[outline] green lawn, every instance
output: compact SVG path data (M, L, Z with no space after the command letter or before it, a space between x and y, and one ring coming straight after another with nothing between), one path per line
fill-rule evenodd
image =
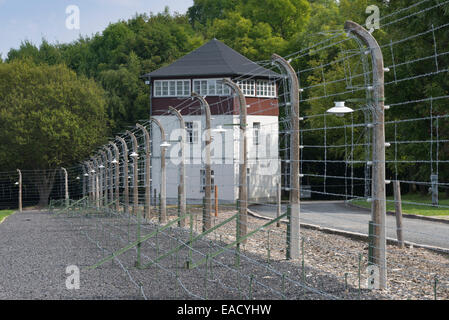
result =
M0 221L1 223L3 219L15 212L14 210L0 210Z
M449 216L449 201L442 192L439 196L439 204L442 206L446 206L446 208L440 208L431 206L431 196L424 196L420 194L410 194L402 195L402 208L404 214L411 214L427 216ZM367 208L371 208L371 203L369 203L365 200L354 200L350 203ZM394 212L395 210L394 197L387 197L387 211L391 211ZM417 204L408 204L403 202L408 202L419 203ZM429 203L430 205L424 205Z

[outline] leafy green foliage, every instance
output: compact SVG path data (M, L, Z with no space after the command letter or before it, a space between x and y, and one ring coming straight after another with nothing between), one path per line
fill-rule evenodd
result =
M63 65L36 65L29 61L18 60L13 62L0 65L0 90L2 98L0 102L0 135L3 141L0 147L0 157L2 165L2 170L14 170L18 168L26 168L40 170L52 168L73 163L87 156L95 146L104 142L107 131L104 92L94 81L78 76Z
M267 60L274 53L285 55L307 48L342 30L346 20L351 20L363 25L367 17L366 7L373 4L379 6L383 17L410 5L409 1L361 0L194 0L186 15L170 13L168 9L158 14L140 14L127 21L112 22L103 32L90 37L81 37L73 43L53 45L44 40L38 48L26 40L19 48L10 51L5 62L0 60L0 67L11 69L10 64L18 63L14 68L35 68L52 66L59 69L63 63L78 75L77 81L100 85L106 92L106 101L100 102L106 113L101 122L113 132L118 132L149 116L150 106L149 90L140 76L169 64L213 38L217 38L254 61ZM326 67L300 74L301 87L309 87L301 97L308 101L301 103L301 113L308 115L322 114L334 104L334 98L327 93L342 92L352 86L363 86L365 78L361 77L348 83L346 75L363 73L360 59L347 59L348 52L359 49L353 40L315 52L311 50L292 63L296 70L308 70L324 63ZM431 77L423 77L387 86L387 104L449 94L449 80L444 72ZM387 44L392 40L427 31L432 24L437 26L448 22L449 6L445 5L437 10L431 10L385 31L376 29L374 35L380 44ZM37 163L38 151L47 167L57 166L68 161L81 159L84 152L74 150L69 159L63 155L56 160L47 155L46 144L28 146L26 137L38 134L35 126L25 127L26 117L19 115L17 128L11 131L25 138L18 142L22 148L27 145L25 153L31 157L24 166ZM73 119L72 110L63 108L49 111L43 107L30 113L29 117L44 126L39 134L52 144L62 140L71 134L60 134L57 139L49 138L59 124L70 129ZM395 64L431 55L435 47L431 37L417 38L413 45L407 43L394 45ZM429 117L429 104L425 102L389 110L387 120ZM398 126L397 139L429 139L430 123L425 121ZM435 61L427 59L413 64L404 64L394 71L398 79L435 70ZM410 145L401 145L398 150L402 160L428 159L431 150ZM363 91L341 95L338 99L354 99L347 104L353 108L361 108L367 97ZM9 96L1 105L31 103L25 93L18 89L16 96ZM445 52L449 46L449 36L443 31L434 33L438 40L436 52ZM50 105L61 98L54 92L50 98L47 92L37 91L38 86L29 88L30 92L43 95L42 103ZM409 174L409 179L428 180L428 170L421 166ZM324 144L322 130L308 132L307 140L314 144ZM340 132L329 130L327 138L338 144L344 144L346 138ZM319 128L325 125L324 118L320 117L302 123L307 128ZM326 117L326 126L342 126L352 120ZM433 101L433 115L443 114L447 108L444 101ZM328 152L328 160L341 159L344 150L333 149ZM304 155L312 159L323 159L323 153L318 148ZM441 120L439 130L441 136L449 136L448 122ZM449 145L441 145L440 159L449 157ZM442 164L439 170L445 180L449 177L449 169ZM407 165L397 165L400 174L408 174L410 170ZM387 47L384 56L386 66L393 63ZM437 58L441 65L447 66L449 55ZM355 150L354 158L362 158L365 150L361 148ZM353 115L355 122L364 122L361 112ZM363 135L364 127L355 131L356 138ZM7 77L0 80L5 85L11 80ZM95 146L93 142L86 144L86 150ZM391 72L386 79L387 83L393 81ZM346 66L335 62L346 59ZM72 93L62 90L59 95ZM387 139L393 138L387 131ZM393 157L390 148L388 156ZM61 116L66 120L57 121Z

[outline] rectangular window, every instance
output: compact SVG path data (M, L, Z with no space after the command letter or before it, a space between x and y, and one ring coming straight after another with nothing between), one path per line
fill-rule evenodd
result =
M186 96L190 96L191 94L190 85L190 81L188 80L184 80L183 83L184 84L183 87L184 87L183 90L183 94L181 95ZM178 94L180 93L179 91Z
M223 83L222 79L194 79L193 82L194 91L202 96L229 96L231 91L229 87Z
M168 92L169 84L167 81L163 81L165 82L162 82L162 96L168 96L169 90Z
M162 94L162 83L158 81L155 81L155 94L153 95L157 96L161 96Z
M257 83L257 90L256 88L257 96L260 97L275 98L276 96L276 86L275 82L271 82L266 80L258 80Z
M191 144L197 144L199 139L198 140L199 136L198 123L196 122L185 122L185 124L187 132L187 142Z
M154 80L154 97L175 97L184 96L182 97L190 96L190 80Z
M176 81L176 92L181 95L185 94L184 93L184 90L183 85L184 87L184 82L182 81Z
M254 96L256 95L255 88L255 81L253 80L245 80L243 81L238 81L237 84L242 91L242 93L246 96Z
M202 169L201 168L200 179L200 189L202 193L204 193L206 188L206 170ZM211 192L214 193L215 186L214 179L214 170L211 170Z
M255 145L259 145L260 143L260 122L254 122L253 125L253 144Z
M215 96L216 94L216 80L209 80L207 81L208 85L208 95L210 95Z
M169 95L172 96L176 96L176 81L169 81Z
M207 87L207 81L205 80L206 81L201 81L201 84L200 95L206 96L208 94Z

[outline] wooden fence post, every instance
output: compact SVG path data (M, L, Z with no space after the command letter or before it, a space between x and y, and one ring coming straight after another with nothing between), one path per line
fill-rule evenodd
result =
M398 247L400 248L404 248L403 230L402 219L402 206L401 199L400 182L396 180L392 183L394 183L394 189L395 211L396 215L397 235Z
M218 206L219 208L218 203L218 187L216 184L214 187L215 203L215 217L218 217Z

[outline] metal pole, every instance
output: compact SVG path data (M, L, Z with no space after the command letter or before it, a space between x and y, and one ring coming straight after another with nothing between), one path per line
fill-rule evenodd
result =
M150 136L148 130L143 126L139 124L136 124L136 127L143 131L145 139L145 212L144 216L148 219L150 219L151 211L151 188L150 190L151 184L151 145Z
M274 54L272 56L272 62L281 66L287 74L289 80L290 86L291 118L292 131L291 134L290 167L291 180L290 201L290 211L288 227L290 236L288 242L287 259L298 259L300 256L300 141L299 124L300 118L299 114L300 110L299 101L299 83L296 72L286 60L278 55Z
M94 168L97 170L93 170L94 178L93 182L95 193L95 201L97 210L99 209L100 205L99 183L99 176L98 178L99 173L98 162L96 158L93 158L92 160L94 164Z
M116 211L119 212L120 208L120 171L119 162L120 154L118 148L116 144L112 142L108 142L113 148L115 153L115 157L116 163L114 164L115 168L115 195L116 207Z
M206 174L205 189L205 212L203 218L203 232L211 228L212 227L211 210L211 187L212 183L211 178L211 151L210 147L211 141L211 114L209 105L205 99L201 96L194 92L192 92L192 96L200 101L202 107L205 111L205 122L206 120L205 129L206 138L205 145L205 170Z
M214 187L215 204L215 217L218 217L219 204L218 201L218 187L216 184Z
M69 206L69 199L68 182L68 174L66 169L62 167L63 168L61 168L64 173L65 183L65 199L66 207Z
M88 169L87 165L83 165L82 168L83 168L82 183L82 187L83 197L86 197L87 191L86 175L88 171ZM87 171L86 169L87 166Z
M179 121L181 130L182 130L180 142L181 148L181 159L179 171L179 187L180 205L180 209L179 216L185 216L187 211L186 210L186 191L185 168L185 153L186 133L185 122L183 117L180 112L171 106L169 106L169 110L176 115ZM179 227L185 227L186 223L185 218L179 221Z
M384 68L383 55L381 49L376 40L366 29L356 23L348 20L345 24L345 29L348 33L352 33L367 45L372 58L373 70L373 110L373 120L374 124L373 145L372 194L372 220L374 223L374 242L375 244L373 252L375 264L379 267L380 282L379 289L385 289L387 285L386 245L386 201L385 178L385 139L384 116Z
M139 204L138 191L138 182L139 184L138 177L138 144L137 140L135 136L132 132L128 131L127 130L127 134L132 138L133 153L136 154L133 158L133 212L137 217L139 211L138 208Z
M99 203L99 207L102 207L103 201L103 193L102 188L103 178L102 180L103 175L102 168L100 168L102 165L101 157L99 156L97 156L97 167L96 165L97 171L97 182L96 180L97 186L98 200L97 200Z
M91 163L87 161L86 160L87 172L88 176L87 177L87 190L89 195L89 199L90 203L92 203L94 202L94 198L93 177L93 172L92 174L93 169Z
M129 189L128 168L128 150L127 145L124 139L120 137L116 137L121 143L122 145L123 151L124 165L123 163L124 169L124 198L125 203L124 205L125 213L129 213Z
M403 232L402 217L402 204L401 199L400 182L396 180L394 181L393 182L394 191L395 209L396 219L397 233L397 237L398 247L400 248L404 248Z
M17 171L19 175L19 200L18 198L19 202L19 212L21 212L23 211L22 204L22 175L21 170L17 169Z
M239 100L240 132L240 141L239 145L240 149L239 158L239 197L238 201L239 205L238 230L238 237L240 238L246 236L247 232L247 207L248 203L247 192L247 139L246 135L247 119L247 108L245 96L237 84L228 79L223 79L224 83L230 87L237 95ZM241 242L245 245L246 240Z
M276 218L277 218L281 215L282 205L282 194L281 183L278 183L277 186L277 209ZM276 227L280 227L280 221L278 221L276 225L278 226Z
M138 178L138 142L135 136L132 132L128 131L127 130L127 134L131 137L132 140L133 152L132 156L133 160L133 212L135 216L137 216L138 223L137 226L137 239L140 240L140 236L141 228L140 224L141 222L141 212L139 209L138 186L139 183ZM141 242L137 246L137 254L136 267L138 268L140 267L141 253Z
M109 192L109 196L108 197L109 201L113 201L114 200L113 183L113 166L112 162L113 157L110 149L107 144L104 148L106 152L106 160L107 166L106 164L107 170L106 169L107 185L107 192Z
M159 218L161 223L165 223L167 219L166 212L166 161L165 157L166 147L161 147L161 179L160 202L160 218ZM161 141L165 141L165 131L160 121L154 118L151 118L151 122L155 123L159 128L160 130L161 137Z
M103 195L103 206L106 207L107 207L108 203L108 197L107 176L108 160L105 152L104 151L100 151L102 162L102 167L103 165L102 172L102 182L101 186Z

